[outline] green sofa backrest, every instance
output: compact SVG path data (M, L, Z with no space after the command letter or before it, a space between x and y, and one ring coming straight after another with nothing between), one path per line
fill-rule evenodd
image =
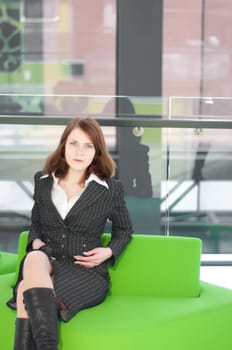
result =
M111 270L112 286L111 290L113 295L138 295L164 297L195 297L199 296L200 288L200 268L201 240L196 238L180 237L171 236L139 235L135 234L131 242L120 258L116 265Z
M114 266L109 268L112 282L110 292L111 295L142 296L172 297L195 297L199 296L200 288L200 278L199 280L200 270L201 240L197 238L165 236L134 234L132 240L121 255ZM21 260L25 253L25 249L29 232L25 231L20 236L18 258L18 265L16 269L16 277L17 275L18 267ZM110 238L110 234L103 234L103 244L105 245Z

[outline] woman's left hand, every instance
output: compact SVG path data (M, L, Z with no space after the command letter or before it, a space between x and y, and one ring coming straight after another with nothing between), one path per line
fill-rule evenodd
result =
M75 264L78 264L85 267L90 268L100 265L103 262L108 259L112 256L112 252L111 248L107 247L98 247L86 252L83 252L83 256L79 255L73 257L76 259Z

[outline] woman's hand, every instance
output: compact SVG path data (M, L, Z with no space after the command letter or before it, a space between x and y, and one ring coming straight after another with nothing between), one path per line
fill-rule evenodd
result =
M100 265L103 262L108 259L112 256L112 252L111 248L107 247L98 247L86 252L83 252L83 256L78 255L73 257L76 259L75 264L78 264L85 267L90 268Z
M45 244L42 240L38 239L34 239L36 240L33 240L32 247L34 249L38 249L45 245Z

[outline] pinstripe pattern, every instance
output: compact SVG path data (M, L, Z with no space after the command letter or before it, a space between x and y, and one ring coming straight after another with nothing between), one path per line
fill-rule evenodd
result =
M125 203L122 185L119 181L112 179L107 180L110 189L108 189L93 181L89 183L87 187L80 197L71 209L64 220L61 217L51 199L51 191L53 183L52 176L42 178L40 172L35 175L35 182L34 205L32 211L32 222L29 235L28 247L34 238L41 238L46 244L46 249L52 259L54 274L54 286L57 295L69 309L64 318L68 320L81 309L97 304L102 301L105 297L109 287L109 278L106 261L99 266L89 269L78 265L74 265L74 260L73 256L77 255L101 245L101 236L104 230L106 222L108 218L112 221L112 238L108 245L113 250L113 257L107 262L113 264L119 255L131 238L132 228L131 221Z

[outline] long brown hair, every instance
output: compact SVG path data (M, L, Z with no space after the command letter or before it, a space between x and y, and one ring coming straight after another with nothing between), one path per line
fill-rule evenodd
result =
M59 143L55 151L50 154L47 159L42 173L51 175L53 171L58 178L64 178L68 171L69 167L66 161L65 156L65 147L67 139L70 134L74 128L79 128L88 135L92 142L95 148L95 155L93 161L87 169L81 182L82 183L89 177L90 173L96 174L99 178L104 179L108 178L114 175L115 167L116 167L115 163L111 157L106 147L104 136L101 128L97 121L91 118L75 117L69 122L64 130Z

